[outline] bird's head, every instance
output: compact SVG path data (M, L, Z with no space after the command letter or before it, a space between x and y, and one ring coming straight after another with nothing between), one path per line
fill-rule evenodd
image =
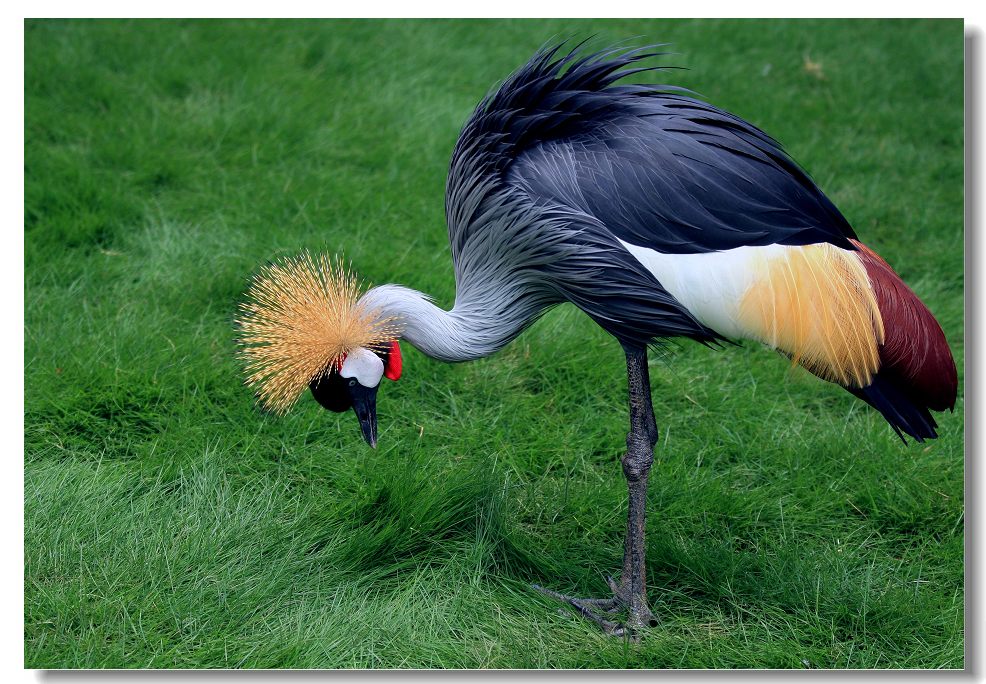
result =
M402 362L399 344L400 328L395 319L385 317L361 303L359 280L340 262L303 253L299 256L268 264L254 277L236 322L241 334L239 356L245 361L246 383L254 388L261 405L277 413L285 413L308 387L320 405L337 413L351 409L357 414L363 436L372 448L377 441L376 396L383 377L396 381L401 376Z
M336 412L343 412L351 408L357 416L363 436L369 445L375 448L377 439L376 414L376 396L383 377L397 381L401 375L402 364L399 344L395 339L384 352L358 347L344 358L338 368L311 381L309 386L316 401L326 409Z

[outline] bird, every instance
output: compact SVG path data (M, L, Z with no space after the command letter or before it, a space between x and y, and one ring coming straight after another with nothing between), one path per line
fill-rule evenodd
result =
M839 385L878 411L903 441L937 438L934 412L955 409L957 369L940 324L885 260L861 241L846 218L776 140L756 126L678 86L625 82L625 77L663 68L649 65L664 45L594 49L563 43L543 47L480 101L462 128L453 149L446 182L445 209L456 287L454 306L445 311L428 295L396 283L367 288L344 262L306 253L268 264L255 275L237 318L248 382L265 408L285 412L307 388L328 411L355 411L366 443L377 446L376 397L382 379L399 380L403 371L400 343L408 343L438 362L461 362L487 357L502 349L553 306L570 302L618 340L626 360L630 428L621 462L628 498L622 569L617 578L606 578L612 595L600 598L573 597L536 584L533 588L566 604L610 635L634 636L660 622L647 600L645 529L647 484L659 432L652 404L647 352L681 337L720 350L745 340L766 345L821 379Z

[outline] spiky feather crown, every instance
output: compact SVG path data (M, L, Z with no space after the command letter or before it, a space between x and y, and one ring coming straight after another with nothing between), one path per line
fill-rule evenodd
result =
M337 257L334 262L326 255L311 256L307 251L298 255L267 264L254 276L236 321L240 332L238 356L245 362L246 384L254 389L264 407L277 413L284 414L312 381L338 367L345 356L358 347L382 350L401 333L393 317L380 319L379 311L367 309L359 303L362 290L358 277Z

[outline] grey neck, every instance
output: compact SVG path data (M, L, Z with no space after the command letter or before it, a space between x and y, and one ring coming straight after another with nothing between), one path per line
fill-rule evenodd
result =
M360 302L370 310L378 310L380 317L398 317L397 324L403 329L402 338L431 358L448 362L475 360L493 354L518 336L537 316L544 307L518 306L507 312L480 305L457 302L451 311L446 311L435 305L426 294L398 285L389 284L372 288L363 297Z

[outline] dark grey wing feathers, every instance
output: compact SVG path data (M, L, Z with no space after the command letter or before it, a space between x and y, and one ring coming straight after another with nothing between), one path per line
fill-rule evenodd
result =
M772 140L752 126L741 126L735 118L697 101L683 103L681 96L653 96L633 100L624 114L610 118L581 133L533 144L517 155L507 174L507 181L543 202L557 202L594 216L624 241L670 253L706 252L750 245L832 243L851 250L855 235L848 223L817 187ZM665 107L669 97L673 105L688 104L687 109Z

